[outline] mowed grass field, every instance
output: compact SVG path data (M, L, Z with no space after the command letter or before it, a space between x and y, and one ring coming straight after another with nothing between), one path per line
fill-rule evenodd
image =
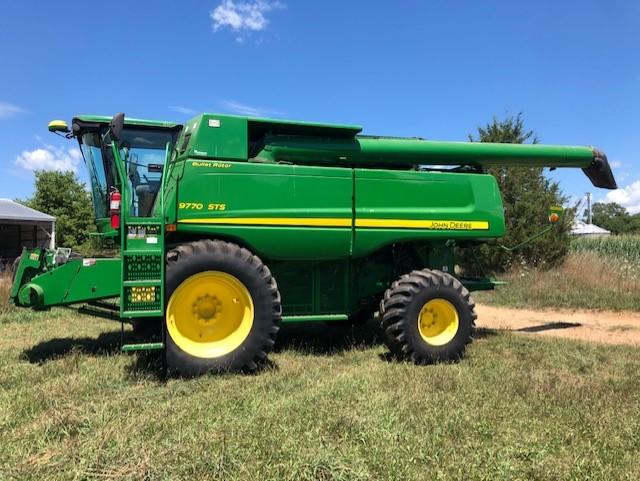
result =
M162 379L154 357L119 353L119 325L56 309L44 313L13 309L0 314L0 479L39 480L77 479L228 480L640 480L640 350L629 347L587 344L481 330L463 362L419 367L387 360L374 323L357 328L329 328L319 324L283 328L271 365L255 375L206 376L195 379Z

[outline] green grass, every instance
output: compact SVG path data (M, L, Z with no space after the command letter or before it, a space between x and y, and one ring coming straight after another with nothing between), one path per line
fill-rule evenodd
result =
M484 332L470 348L469 356L460 363L421 367L387 361L373 324L353 330L310 325L284 328L271 366L256 375L229 375L162 381L153 358L118 353L118 324L86 318L58 308L41 314L15 309L0 315L0 479L41 480L71 479L308 480L640 480L640 373L640 349L549 340L514 334Z
M593 250L582 250L570 253L564 264L551 270L535 269L522 269L516 270L499 277L508 283L492 291L474 293L474 299L480 302L497 305L504 305L514 307L545 308L589 309L618 311L625 310L640 310L640 264L625 262L613 254L605 255Z
M550 270L519 268L499 277L509 284L492 292L477 293L473 296L479 301L491 304L515 307L584 309L615 310L640 310L640 236L609 236L597 238L576 238L572 240L569 256L563 265Z

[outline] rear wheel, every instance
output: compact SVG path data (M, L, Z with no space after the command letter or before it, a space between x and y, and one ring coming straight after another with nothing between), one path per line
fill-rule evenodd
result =
M269 270L258 257L247 250L231 243L220 241L203 240L180 246L169 252L167 259L167 297L165 327L167 365L170 371L186 375L197 375L209 371L219 372L230 371L255 370L259 364L265 361L274 344L281 320L281 302L276 282Z
M475 305L468 290L456 279L448 273L426 269L413 271L394 282L386 292L380 305L381 327L385 341L391 352L398 358L407 359L419 364L441 361L456 360L463 356L467 344L471 342L476 318Z

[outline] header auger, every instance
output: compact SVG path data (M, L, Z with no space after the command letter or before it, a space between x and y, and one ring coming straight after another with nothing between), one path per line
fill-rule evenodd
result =
M441 142L360 135L361 127L207 114L196 116L181 126L177 123L129 119L120 114L113 117L77 116L70 127L57 120L49 128L79 142L89 174L99 236L112 239L121 248L117 258L75 258L42 249L22 252L11 296L17 305L42 309L59 305L83 304L82 312L131 323L141 342L123 345L124 350L161 349L171 371L195 375L206 371L253 370L264 361L273 346L281 323L314 321L345 322L370 319L377 310L384 339L394 355L420 363L460 358L470 340L476 316L469 291L494 288L490 278L464 278L455 274L455 245L482 243L504 235L504 212L496 180L484 170L489 165L568 167L581 168L596 187L616 188L605 154L590 147Z

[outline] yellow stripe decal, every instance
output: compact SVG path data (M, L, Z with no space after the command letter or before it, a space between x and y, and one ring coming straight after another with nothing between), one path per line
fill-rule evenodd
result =
M440 230L489 230L489 223L486 221L470 221L448 220L414 220L392 219L356 219L355 223L356 227L374 228L404 228L417 229Z
M223 217L219 218L193 218L178 220L179 223L200 224L239 225L274 226L319 227L351 227L353 221L349 218L298 218L284 217L280 218ZM355 226L362 228L382 228L391 229L395 228L408 229L449 230L489 230L489 222L485 221L434 220L377 219L356 219Z
M239 217L241 218L229 217L224 218L193 218L180 220L179 223L215 224L240 225L284 226L302 226L325 227L351 227L352 223L351 218L259 218Z

